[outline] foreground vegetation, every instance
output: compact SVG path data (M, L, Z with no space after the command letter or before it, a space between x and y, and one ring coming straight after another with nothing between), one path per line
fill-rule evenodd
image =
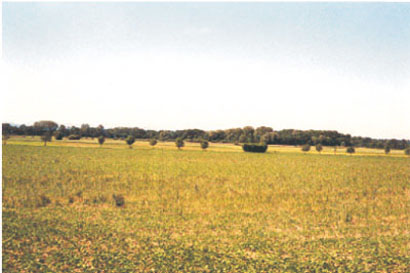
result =
M3 272L10 272L262 272L409 272L410 161L401 151L392 151L388 156L378 150L358 149L354 155L345 155L345 149L334 152L333 148L323 147L320 153L312 150L304 153L297 147L270 146L267 153L243 153L240 145L212 145L204 152L198 144L187 143L180 151L173 143L159 143L153 147L147 142L135 142L132 150L123 142L107 139L101 148L96 140L52 142L45 148L38 138L11 138L3 148Z

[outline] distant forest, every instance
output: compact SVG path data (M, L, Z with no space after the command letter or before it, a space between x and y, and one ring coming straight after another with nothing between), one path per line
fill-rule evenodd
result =
M125 127L105 128L101 125L94 127L84 124L80 127L59 125L52 121L37 121L32 126L20 125L14 125L7 123L2 123L2 135L38 136L46 134L53 134L57 140L67 137L71 139L90 138L95 138L102 135L108 138L119 139L124 139L131 134L137 139L157 139L161 141L173 141L179 137L189 142L198 142L202 140L207 140L211 142L226 143L260 143L286 145L301 145L306 144L315 145L319 143L325 146L349 146L375 148L383 148L387 146L393 149L404 149L410 145L410 140L386 139L375 139L368 137L351 136L350 134L343 134L336 131L328 130L305 130L287 129L276 131L269 127L262 126L255 128L248 126L241 128L236 128L221 130L206 131L198 129L174 130L146 130L136 127Z

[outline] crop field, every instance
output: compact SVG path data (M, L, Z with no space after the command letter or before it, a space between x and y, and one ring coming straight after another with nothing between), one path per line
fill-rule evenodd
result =
M401 151L393 151L387 156L381 150L357 149L355 154L348 156L343 148L335 152L327 146L321 154L312 150L304 155L298 147L271 146L265 154L243 153L240 146L228 144L212 144L203 152L198 144L188 143L179 151L173 143L160 143L152 148L147 142L136 142L130 150L123 141L107 140L101 148L95 139L75 141L54 141L44 147L38 139L13 137L3 146L2 161L2 212L3 272L410 272L410 158Z

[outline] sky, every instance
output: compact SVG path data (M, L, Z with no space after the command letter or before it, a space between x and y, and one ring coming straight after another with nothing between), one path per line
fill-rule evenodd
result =
M81 126L84 122L94 126L102 124L106 127L129 126L147 129L181 129L196 128L208 130L250 126L269 126L277 130L290 128L336 130L343 133L378 138L410 138L410 3L197 3L159 3L125 2L121 3L3 2L2 9L1 118L3 122L29 125L38 120L53 120L60 124Z

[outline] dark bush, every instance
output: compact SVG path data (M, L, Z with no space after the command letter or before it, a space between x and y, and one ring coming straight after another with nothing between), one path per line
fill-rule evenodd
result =
M81 136L79 135L69 135L68 138L70 140L80 140L81 138Z
M39 207L44 207L50 204L51 204L51 199L45 195L41 195L39 199L38 206Z
M100 145L101 147L103 145L105 141L105 137L102 135L101 134L98 138L98 142Z
M307 152L310 151L311 146L308 144L304 144L306 145L303 145L301 149L303 152Z
M410 147L407 147L404 151L405 155L409 155L410 157Z
M177 138L175 142L177 148L180 149L182 148L180 147L184 147L184 140L181 138Z
M129 135L125 140L127 144L128 144L130 149L132 149L132 145L135 141L135 137L133 135Z
M120 207L124 206L125 202L125 197L124 199L123 195L119 195L113 194L113 198L115 202L116 206Z
M250 152L263 153L267 151L268 146L265 144L260 144L245 143L242 147L245 152Z
M154 138L150 140L149 143L151 146L155 146L157 144L157 140Z
M55 134L55 139L58 140L62 140L64 136L63 133L62 133L59 131L58 130Z
M351 146L347 148L346 151L346 152L351 154L354 153L355 153L355 148Z
M202 140L200 144L200 145L203 150L207 149L209 145L208 141L204 140Z

